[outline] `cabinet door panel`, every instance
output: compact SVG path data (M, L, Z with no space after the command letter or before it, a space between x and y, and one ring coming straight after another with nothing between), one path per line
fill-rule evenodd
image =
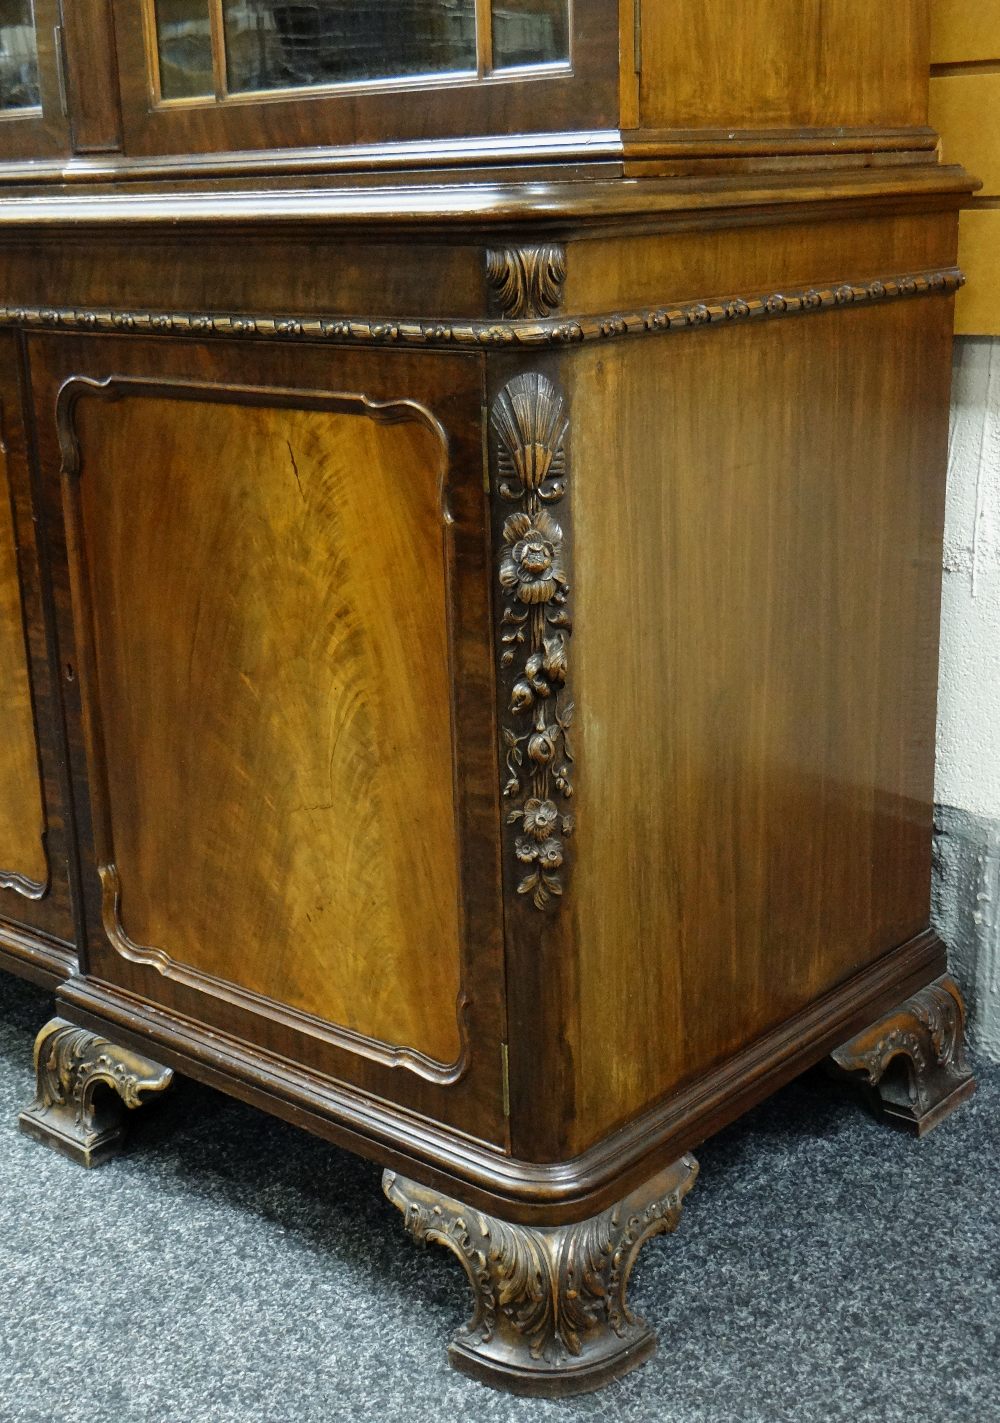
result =
M460 720L462 698L482 698L475 774L485 787L493 764L483 492L478 438L480 358L361 356L260 347L235 350L112 339L38 343L32 350L48 486L60 464L67 549L64 569L75 651L93 844L84 846L91 969L105 979L240 1034L348 1080L392 1084L390 1095L428 1100L435 1091L498 1100L501 1015L495 819L469 775L456 786L455 759L470 755Z
M59 719L54 706L55 687L41 585L25 430L21 412L20 358L17 337L0 332L0 965L46 982L64 977L73 968L73 922L69 891L62 768L64 762Z
M19 576L8 452L6 445L0 446L0 667L4 668L0 683L0 889L11 890L30 899L41 899L48 885L49 871L44 840L44 815Z

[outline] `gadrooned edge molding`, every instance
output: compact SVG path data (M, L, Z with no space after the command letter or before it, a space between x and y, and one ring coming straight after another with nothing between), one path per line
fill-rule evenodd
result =
M352 345L433 348L532 348L561 347L588 342L795 316L927 295L951 295L965 283L965 276L957 267L764 294L647 307L601 315L535 320L424 320L205 313L98 307L0 306L0 328L89 331L147 335L298 340Z

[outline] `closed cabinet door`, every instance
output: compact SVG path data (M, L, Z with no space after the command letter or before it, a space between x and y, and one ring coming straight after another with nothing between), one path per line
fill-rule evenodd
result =
M251 342L214 344L110 337L31 341L31 362L57 585L68 614L60 630L62 662L77 669L67 693L68 719L81 730L76 777L89 971L99 978L324 1073L503 1141L500 1058L503 1018L485 512L481 464L481 357L354 353Z
M0 670L0 965L29 972L40 970L64 977L72 963L73 924L67 879L67 850L60 771L62 759L53 704L53 682L47 658L46 629L36 543L25 431L20 411L19 360L16 337L0 333Z

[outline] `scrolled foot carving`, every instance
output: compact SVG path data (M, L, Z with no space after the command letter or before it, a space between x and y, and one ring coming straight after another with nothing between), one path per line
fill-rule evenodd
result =
M534 1227L500 1221L386 1170L382 1186L389 1200L403 1213L407 1230L418 1240L439 1243L452 1251L464 1266L474 1293L474 1315L455 1337L448 1351L454 1367L489 1385L523 1395L557 1397L592 1391L640 1364L653 1352L657 1340L648 1325L631 1311L625 1294L636 1257L646 1240L677 1229L684 1197L697 1179L697 1162L688 1154L613 1207L581 1223L555 1227Z
M944 975L832 1053L830 1061L836 1076L862 1075L877 1113L891 1123L922 1137L974 1092L976 1083L967 1063L964 1044L965 1008L958 985L948 976Z
M147 1094L165 1091L172 1081L173 1071L72 1024L55 1017L37 1035L34 1052L37 1087L35 1101L19 1116L20 1129L88 1168L97 1165L117 1151L124 1136L125 1109L139 1107ZM98 1093L100 1086L113 1090Z

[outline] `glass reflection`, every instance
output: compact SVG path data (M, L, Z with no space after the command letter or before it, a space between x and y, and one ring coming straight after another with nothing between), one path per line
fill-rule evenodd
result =
M493 64L495 69L568 60L568 0L493 0Z
M421 74L475 70L476 64L475 0L341 0L223 0L229 92L293 88Z
M160 91L163 98L211 97L214 93L213 60L209 0L156 0L155 8L160 82Z
M32 0L0 0L0 110L11 110L38 107L40 103L37 45Z

